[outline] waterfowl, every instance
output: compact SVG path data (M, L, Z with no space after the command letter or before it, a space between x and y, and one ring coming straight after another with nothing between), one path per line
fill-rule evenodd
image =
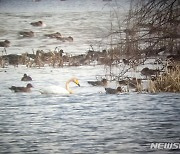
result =
M64 42L67 40L65 38L60 36L61 37L56 37L56 39L61 41Z
M80 86L79 82L77 78L72 78L68 80L65 85L65 88L60 87L56 86L47 87L42 89L40 89L40 93L43 94L73 94L74 92L70 89L69 84L69 83L73 82L74 83L80 87Z
M73 37L69 36L70 37L66 37L65 40L71 42L73 42Z
M150 69L146 67L141 70L141 74L147 76L145 77L149 76L156 75L161 71L157 70Z
M34 37L34 32L32 31L22 31L18 33L20 34L20 35L24 37Z
M64 42L66 41L73 42L73 37L69 36L70 37L65 37L59 36L57 37L56 38L56 39L61 41Z
M58 32L50 34L45 34L44 36L51 38L61 38L61 34Z
M2 42L0 42L0 47L9 47L10 45L10 41L6 40Z
M88 83L94 86L107 86L107 80L105 79L100 80L102 81L88 81Z
M26 74L24 74L24 75L21 79L21 81L32 81L32 78Z
M117 89L107 88L105 88L106 93L109 94L116 94L124 92L123 91L121 87L119 87L121 86L117 87Z
M38 27L42 27L46 25L41 21L36 21L38 22L31 22L30 24L33 26Z
M13 92L31 92L31 88L33 87L32 84L29 83L29 85L28 83L26 87L20 87L12 86L8 89L15 91Z

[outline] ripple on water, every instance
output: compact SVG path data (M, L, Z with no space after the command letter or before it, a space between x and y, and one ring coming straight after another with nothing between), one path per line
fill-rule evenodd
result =
M153 95L147 94L137 94L133 93L116 95L107 95L102 87L92 87L86 83L94 75L103 73L103 69L96 67L78 67L54 69L49 68L33 69L28 69L24 67L14 68L7 68L7 72L1 72L0 85L1 85L0 98L1 98L0 105L0 148L3 153L70 153L134 153L158 152L149 150L150 142L163 142L168 141L179 142L179 116L180 112L179 99L179 95L170 93ZM72 84L72 88L76 93L72 95L42 95L36 90L44 85L48 86L54 84L64 86L65 80L72 76L78 76L82 87L77 87ZM31 75L33 79L34 91L29 94L13 93L7 88L12 85L25 85L27 84L19 80L25 72ZM170 151L163 151L164 154Z

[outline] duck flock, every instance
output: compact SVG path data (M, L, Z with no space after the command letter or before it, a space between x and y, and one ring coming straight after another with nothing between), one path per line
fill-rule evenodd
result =
M23 87L11 86L9 89L15 92L31 92L31 88L33 87L31 83L29 83L25 86L27 87ZM21 81L32 81L32 78L26 74L24 74L24 75L21 79Z
M72 82L73 82L80 87L80 84L78 79L73 77L66 82L65 89L61 87L56 86L50 87L46 87L43 89L39 89L39 92L42 94L71 94L75 93L69 88L69 83ZM109 94L116 94L125 92L122 88L121 86L120 86L115 89L111 88L107 88L108 84L108 83L107 79L103 79L100 81L87 81L90 85L95 86L100 86L104 87L106 93ZM23 92L23 93L27 93L31 92L31 88L33 88L33 85L30 83L29 83L24 87L14 86L14 85L9 88L11 90L16 93ZM21 79L21 81L26 81L28 82L32 81L32 78L26 74L25 73ZM136 87L136 80L134 80L129 82L132 86L132 87ZM126 82L125 84L127 84Z
M0 41L0 49L2 49L2 56L0 56L0 67L4 67L8 64L16 66L22 64L22 65L26 65L28 67L33 67L31 66L37 67L37 66L41 67L45 65L46 64L54 66L62 66L62 56L63 50L61 49L55 48L55 51L49 51L48 53L41 50L33 51L33 53L32 54L28 54L26 51L25 53L20 55L14 54L7 54L7 48L11 46L11 42L8 40L2 40L4 41ZM58 40L62 42L73 42L73 37L71 36L66 37L64 36L59 32L56 32L52 33L44 34L44 36L45 38L54 39ZM28 30L24 31L20 31L16 34L22 38L31 38L35 37L36 33L31 30ZM30 25L34 27L46 27L46 24L42 21L34 21L36 22L31 22Z
M142 59L142 54L140 55L133 56L128 59L121 55L120 52L115 49L104 50L100 51L95 51L94 49L90 50L83 54L77 55L71 55L64 53L63 49L56 47L54 51L44 52L43 50L39 50L35 51L31 54L27 53L24 53L20 55L14 54L7 54L6 50L11 44L10 40L5 40L0 42L0 47L5 48L2 52L2 56L0 56L0 67L4 68L10 65L14 65L15 68L19 65L25 65L28 67L40 67L49 66L56 67L71 66L98 65L122 67L122 63L125 68L133 69L140 65L143 65L145 61L147 61L149 55L145 54L145 55ZM171 71L176 69L175 64L180 61L180 55L169 55L163 58L154 58L154 64L156 63L161 64L161 68L152 69L147 67L145 67L140 70L140 74L145 77L145 79L149 78L155 80L156 77L162 73ZM108 78L103 78L102 80L94 81L87 81L90 85L95 86L101 86L105 87L106 93L113 94L121 93L126 91L121 86L127 86L135 89L135 91L139 91L141 89L142 79L134 77L130 77L118 78L124 76L120 74L116 80L118 84L117 88L114 89L107 87ZM67 41L69 42L73 42L73 36L64 37L60 32L53 32L55 33L45 34L43 36L51 39L55 39L59 40L63 42ZM28 83L26 87L19 87L13 86L9 88L15 92L30 92L33 86ZM23 38L31 38L35 36L35 33L32 31L20 31L18 34ZM31 22L30 25L37 27L44 27L47 25L42 21L37 21L35 22ZM24 75L21 81L30 81L33 79L25 74ZM159 52L161 52L166 49L159 49Z
M73 37L71 36L67 36L69 37L62 36L62 34L58 32L54 32L56 33L46 34L44 34L44 36L50 38L54 38L63 42L67 41L72 42L73 42ZM31 38L35 36L35 32L34 32L30 30L31 31L20 31L18 32L19 36L21 36L23 38ZM46 27L46 24L42 21L38 21L34 22L32 22L29 24L35 27ZM9 40L5 40L0 42L0 47L10 47L11 42Z
M135 92L145 91L147 90L143 89L143 85L144 81L150 80L154 81L159 76L164 76L168 73L172 73L172 71L176 71L178 68L174 65L172 64L176 64L179 60L177 57L173 59L173 56L168 56L169 59L168 59L171 63L171 65L166 65L166 67L162 65L162 68L160 69L153 69L146 67L143 68L143 65L141 66L142 68L139 73L145 78L141 78L124 76L123 75L113 79L108 79L108 77L106 75L99 80L100 79L93 81L87 81L87 83L93 87L97 87L96 86L100 87L104 87L105 92L108 94L117 94L127 92L129 92L129 89L131 89ZM15 92L31 92L31 88L34 86L32 84L28 83L26 87L18 87L13 85L13 86L9 88L11 90ZM42 91L39 91L43 94L54 93L62 93L62 90L56 87L51 87L50 91L46 89ZM21 81L32 81L32 78L25 73L23 77L22 76ZM125 61L124 59L119 63L121 64L122 62L124 66L124 67L134 69L131 65L130 63L123 63ZM116 88L112 88L109 86L111 82L115 82L114 81L116 82ZM69 92L68 88L69 90L68 86L66 86L67 90L63 90L65 92L70 94L73 93L71 90ZM72 81L78 85L79 81L77 79L75 80L73 79ZM61 52L58 56L62 58L62 50ZM122 67L122 65L116 65L116 67ZM127 71L130 69L126 69ZM86 55L87 56L89 53Z

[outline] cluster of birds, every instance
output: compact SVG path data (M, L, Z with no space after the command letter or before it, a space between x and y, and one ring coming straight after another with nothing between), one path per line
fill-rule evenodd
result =
M48 88L47 86L46 89L42 89L39 91L43 94L72 94L73 92L69 87L69 83L72 82L79 86L80 86L79 82L77 78L73 77L74 78L69 79L66 83L65 89L60 87L54 86ZM27 92L25 93L31 92L31 88L33 88L32 84L30 83L29 83L25 86L27 87L23 87L11 86L9 89L15 92ZM87 82L93 86L101 86L106 87L108 82L107 81L106 79L102 79L101 81L89 81ZM105 88L105 90L107 94L115 94L122 93L123 91L121 87L117 87L117 89L107 88ZM32 81L32 78L26 74L24 74L24 75L21 79L21 81Z
M105 87L105 92L108 94L117 94L122 93L127 91L122 88L124 86L129 86L127 87L135 89L135 91L138 91L138 89L141 85L142 84L142 80L140 79L134 78L130 79L132 78L128 78L123 80L118 81L119 86L118 87L114 89L115 88L107 88L108 81L107 79L103 79L100 81L89 81L87 82L93 86L101 86Z
M93 86L101 86L105 87L105 90L107 94L116 94L124 92L123 91L121 87L120 86L115 89L111 88L106 88L106 87L108 83L107 79L104 79L104 78L100 81L89 81L87 82Z
M134 88L136 92L137 91L142 90L142 80L144 79L132 78L126 78L126 79L118 81L118 82L120 86L119 86L115 89L110 88L106 88L107 84L107 80L105 79L100 80L102 81L89 81L87 82L93 86L101 86L105 87L105 89L106 93L111 94L116 94L120 93L125 92L122 87L123 86L127 86L127 84L129 88ZM151 69L147 67L144 68L140 71L141 75L145 76L147 78L143 80L145 80L149 78L150 80L154 81L159 76L162 71L163 70L155 69ZM167 71L170 72L175 70L176 68L173 66L169 65L168 67L167 65ZM179 60L179 56L178 59L177 56L175 57ZM165 74L164 72L162 75ZM125 59L122 60L125 61Z
M105 90L107 94L116 94L120 93L125 92L122 87L123 86L128 85L129 87L137 89L138 85L141 85L142 81L141 79L132 78L132 79L129 78L125 80L122 80L118 81L119 85L116 89L111 88L107 88L108 82L108 80L104 78L102 80L98 81L87 81L88 83L89 84L93 86L100 86L105 87ZM72 94L73 92L69 87L69 83L72 82L73 82L77 85L80 86L79 82L77 78L72 78L66 82L65 90L64 88L62 89L61 87L57 88L57 86L52 87L49 89L42 89L39 91L43 94L55 93L68 94ZM15 92L31 92L31 88L33 87L31 83L28 83L26 87L21 87L11 86L9 89ZM141 74L147 76L156 74L158 72L157 70L153 70L146 67L142 69ZM32 81L32 78L26 74L24 74L24 75L21 79L21 81Z
M105 87L105 90L107 94L116 94L120 93L125 92L122 87L123 86L127 86L127 84L130 88L134 88L137 92L138 91L138 87L140 87L142 83L142 79L133 78L129 78L122 80L118 81L119 85L116 89L111 88L107 88L108 82L108 80L104 78L102 80L98 81L87 81L88 83L89 84L93 86L100 86ZM69 93L69 94L73 93L71 89L69 87L69 83L72 82L73 82L79 86L80 86L79 82L77 78L72 78L66 82L66 88L60 89L59 89L55 87L51 87L51 89L50 91L47 89L39 91L42 93L62 93L66 94ZM160 75L161 70L153 69L151 69L147 67L145 67L140 71L142 76L143 75L146 76L146 80L148 76L152 81L156 79L152 77L158 77L156 76ZM19 87L13 86L9 88L15 92L31 92L31 88L33 87L31 83L28 83L26 87ZM21 80L22 81L32 81L32 78L26 74L25 73ZM174 67L173 66L169 67L171 66L167 67L170 69L174 69ZM57 32L56 34L58 35Z
M50 38L54 38L63 42L67 41L72 42L73 42L73 38L72 36L64 37L58 32L55 33L47 34L46 34L43 36ZM30 38L35 36L35 33L32 31L20 31L19 34L21 36L24 38ZM35 27L44 27L47 25L42 21L38 21L36 22L32 22L29 24ZM10 47L10 43L12 43L8 40L5 40L0 42L0 47L6 47L4 48L9 47Z
M69 36L70 37L64 37L60 34L62 33L57 32L56 33L46 34L43 36L50 38L57 38L55 39L59 40L63 42L67 41L72 42L73 41L73 37ZM18 33L23 37L34 37L35 35L36 34L32 31L22 31ZM47 25L42 21L36 21L38 22L33 22L29 23L33 26L38 27L44 27Z
M66 82L66 84L65 88L60 87L56 86L49 87L45 87L45 89L39 89L39 92L42 94L72 94L73 92L69 87L69 83L72 82L79 86L80 86L79 82L77 78L74 77L70 79ZM12 87L8 88L16 93L19 92L23 92L27 93L31 92L31 88L33 88L32 84L30 83L29 83L25 86L27 87L23 87L11 86ZM26 74L24 74L24 75L21 79L21 81L32 81L32 78Z
M29 83L25 86L27 87L23 87L11 86L9 89L15 92L31 92L31 88L33 87L31 83ZM26 74L24 74L24 75L21 79L21 81L32 81L32 78Z

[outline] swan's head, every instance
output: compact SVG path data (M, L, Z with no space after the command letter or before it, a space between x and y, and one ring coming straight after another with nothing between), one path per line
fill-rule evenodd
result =
M75 78L73 78L73 82L79 86L80 88L79 80Z

